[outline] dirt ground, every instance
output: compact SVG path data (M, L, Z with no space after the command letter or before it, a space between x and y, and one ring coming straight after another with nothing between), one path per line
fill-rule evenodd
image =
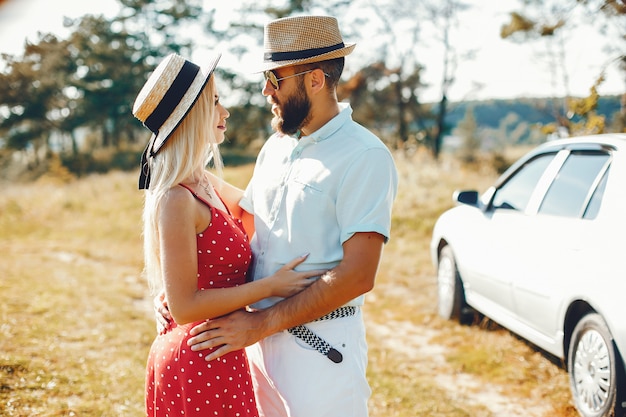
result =
M377 285L366 302L365 319L369 338L382 347L420 370L421 376L426 375L445 395L450 402L463 408L469 417L577 417L569 389L569 381L567 373L558 360L537 350L508 331L491 322L490 326L496 330L485 330L480 324L464 325L444 321L436 315L436 277L434 272L416 278L409 290L411 297L407 297L407 288L387 281ZM461 349L448 341L455 329L460 329L467 334L478 334L477 339L488 345L501 345L503 350L519 351L521 375L531 375L525 378L517 375L495 381L489 375L493 370L466 372L457 365L452 364L447 358L458 353L456 349ZM371 313L367 303L378 304L383 298L392 305L409 304L414 314L423 316L422 323L411 320L380 320ZM536 376L530 368L537 368ZM522 363L529 357L531 363ZM485 365L486 369L494 365Z
M377 339L383 342L385 347L410 361L424 363L423 369L429 369L433 372L432 379L442 390L448 391L448 397L459 403L463 403L473 406L481 406L487 409L492 417L547 417L551 409L542 399L536 396L526 398L516 397L504 392L505 388L492 384L485 384L478 378L470 374L459 372L446 363L445 353L450 348L432 341L436 337L438 331L421 326L416 326L408 322L396 322L389 326L383 326L375 324L368 325L368 331L374 334ZM394 329L395 334L391 335L390 328Z

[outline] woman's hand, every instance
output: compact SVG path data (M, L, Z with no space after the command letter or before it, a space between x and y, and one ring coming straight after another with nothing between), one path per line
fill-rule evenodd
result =
M267 277L261 281L271 286L270 291L273 296L286 298L298 293L306 288L314 282L313 277L318 277L327 271L325 270L297 271L293 269L306 260L308 254L304 255L294 259L286 264L271 276Z
M163 334L167 332L170 328L172 324L173 320L169 310L164 291L161 291L153 300L156 323L156 326L158 334Z

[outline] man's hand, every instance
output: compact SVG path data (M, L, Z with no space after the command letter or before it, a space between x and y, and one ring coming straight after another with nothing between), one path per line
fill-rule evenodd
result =
M158 334L163 334L168 331L172 327L173 319L168 308L167 302L165 299L165 294L162 290L153 300L156 323L156 326Z
M190 332L193 337L188 340L188 345L190 345L192 350L197 351L212 348L218 348L209 355L205 357L205 360L210 361L233 351L244 348L255 343L267 335L263 334L261 312L251 312L240 310L219 318L208 320L192 328Z

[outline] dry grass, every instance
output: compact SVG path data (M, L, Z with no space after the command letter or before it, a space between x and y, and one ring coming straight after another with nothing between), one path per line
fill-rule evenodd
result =
M138 224L141 203L139 193L134 191L131 177L125 174L113 173L107 176L95 177L65 185L46 183L6 187L0 199L0 249L2 253L0 292L4 301L0 307L1 332L0 341L0 414L10 416L107 416L140 415L143 377L139 371L143 368L154 328L148 317L145 306L145 287L138 276L141 269L140 232Z
M137 191L135 174L111 173L65 184L49 181L26 185L4 185L0 198L0 297L0 416L143 416L143 384L145 359L155 331L146 286L139 275L142 267L140 225L141 193ZM455 188L471 187L484 190L496 176L487 170L479 173L463 169L448 160L438 164L419 153L410 157L397 156L401 176L400 191L395 209L392 238L386 248L376 288L368 297L366 312L370 349L369 377L372 386L371 417L462 416L490 417L501 416L574 417L565 373L560 367L514 336L492 324L462 326L440 320L435 313L435 274L428 251L430 232L438 214L452 205L451 194ZM243 186L251 174L251 165L225 171L227 179ZM494 406L489 399L503 397L515 407Z

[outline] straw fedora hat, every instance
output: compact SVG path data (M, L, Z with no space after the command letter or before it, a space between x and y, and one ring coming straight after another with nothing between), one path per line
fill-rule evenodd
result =
M221 54L214 54L207 61L205 65L201 67L176 54L170 54L162 60L150 76L140 91L133 105L133 115L153 133L142 157L139 184L140 190L149 188L150 172L149 159L157 154L188 113L204 88L219 61Z
M354 43L344 44L336 18L328 16L297 16L275 20L267 24L264 31L264 61L258 72L266 71L292 65L312 63L346 56L352 52L355 47Z

